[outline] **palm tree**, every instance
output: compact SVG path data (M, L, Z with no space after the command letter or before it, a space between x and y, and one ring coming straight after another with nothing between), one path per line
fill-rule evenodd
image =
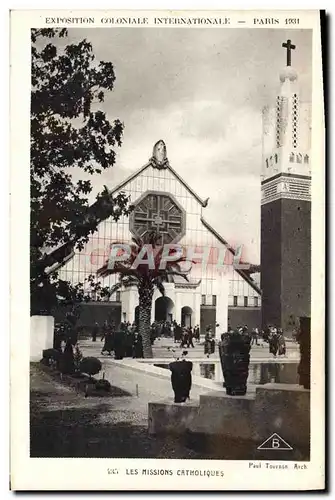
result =
M119 280L111 290L111 294L123 287L137 286L139 301L139 332L142 337L144 358L153 358L150 330L151 326L151 317L152 301L155 288L159 290L163 296L165 295L164 282L169 282L174 275L181 276L188 281L187 275L191 268L185 271L181 266L182 262L190 262L184 257L180 257L173 261L167 261L165 269L160 269L160 265L163 251L163 246L157 245L160 238L159 233L155 233L149 236L149 244L153 248L154 262L154 268L150 268L147 264L141 264L133 269L133 263L144 247L149 245L139 238L132 238L131 251L130 255L125 261L115 262L113 269L108 269L108 262L101 268L97 272L98 276L105 277L111 274L119 274ZM117 245L121 243L116 242L112 245ZM173 255L172 249L169 255Z

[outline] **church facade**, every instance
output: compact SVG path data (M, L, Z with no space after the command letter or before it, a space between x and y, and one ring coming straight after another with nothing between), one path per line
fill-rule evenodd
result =
M96 272L108 259L111 243L128 243L134 235L144 239L153 230L158 230L163 244L179 244L196 258L200 255L199 263L192 265L188 281L175 277L165 284L166 293L164 297L156 289L153 299L151 320L175 320L182 325L193 327L199 325L203 334L207 326L211 325L218 336L230 326L234 327L240 324L247 324L251 327L260 326L261 291L257 281L244 268L233 268L238 261L238 255L234 255L235 251L228 243L206 220L205 213L208 200L202 200L180 176L169 163L164 142L158 141L148 162L112 190L112 194L123 192L130 197L130 202L134 208L130 216L123 216L116 222L109 218L100 223L95 234L93 234L83 250L75 253L74 257L65 264L60 271L60 277L74 283L83 282L85 277ZM117 325L120 321L136 321L138 313L138 296L136 288L128 288L114 294L107 303L94 303L87 305L81 321L85 325L104 318L113 319ZM118 278L112 275L103 279L103 284L112 287Z

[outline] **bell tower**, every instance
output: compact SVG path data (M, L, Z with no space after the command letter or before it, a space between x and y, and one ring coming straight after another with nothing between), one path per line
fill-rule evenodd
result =
M311 278L311 200L310 105L300 102L298 76L291 64L293 50L297 49L290 40L282 44L286 51L286 66L279 74L280 83L274 106L264 108L263 113L263 145L261 187L262 198L261 205L261 277L262 299L262 328L270 324L283 328L285 334L290 335L293 329L293 324L300 316L310 316Z

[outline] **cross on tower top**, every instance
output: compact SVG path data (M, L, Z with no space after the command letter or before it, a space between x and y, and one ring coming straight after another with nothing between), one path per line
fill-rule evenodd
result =
M295 49L296 47L296 46L292 44L290 39L289 38L285 44L285 41L282 45L282 47L287 49L287 66L291 66L291 51Z

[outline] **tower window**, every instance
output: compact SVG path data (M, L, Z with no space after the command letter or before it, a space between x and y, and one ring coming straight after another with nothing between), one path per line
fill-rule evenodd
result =
M304 163L309 163L309 156L306 154L304 157Z
M282 105L283 99L279 96L277 96L276 116L276 144L278 148L281 146L281 132L282 114Z
M278 163L278 156L276 152L274 156L275 159L275 163Z
M201 305L206 305L206 295L202 295L201 298Z
M248 296L244 296L244 307L248 307Z
M291 163L294 162L294 157L295 159L294 154L295 153L291 153L289 159L289 160Z
M213 295L212 298L212 305L215 306L217 305L217 299L216 295Z
M296 148L297 146L297 136L298 116L298 99L297 94L293 94L292 103L292 129L293 135L292 139L293 147Z
M117 302L121 301L121 293L122 292L118 291L116 293L116 301L119 301Z
M235 308L238 304L237 303L238 298L239 297L235 296L233 298L233 304Z
M254 296L254 306L257 307L258 307L259 303L258 305L258 296Z

